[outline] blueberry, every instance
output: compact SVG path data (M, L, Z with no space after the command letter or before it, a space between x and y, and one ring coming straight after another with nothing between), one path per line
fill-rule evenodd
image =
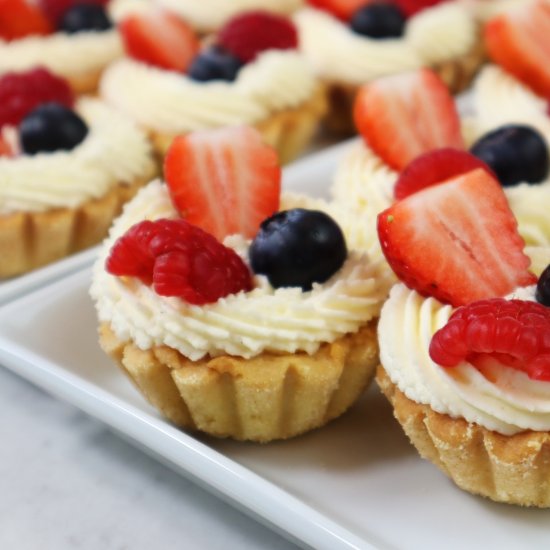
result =
M512 186L523 182L538 183L546 179L549 168L549 155L546 142L539 132L529 126L517 125L507 125L490 132L481 137L471 148L471 153L485 162L494 172L503 186Z
M188 72L188 76L194 80L203 82L213 80L218 80L233 81L243 64L238 58L234 56L225 49L218 46L213 46L204 50L197 55L193 61Z
M59 26L59 30L71 34L77 33L81 31L101 31L108 30L114 26L102 6L93 4L77 4L66 11L61 20Z
M358 9L353 15L350 24L352 30L357 33L371 38L378 39L401 37L403 35L406 21L404 14L397 5L388 3L373 3Z
M280 212L263 221L259 231L251 245L249 253L252 268L255 273L266 275L272 287L300 287L304 290L310 290L314 282L323 283L341 268L347 256L346 244L342 231L331 217L320 211L297 208Z
M29 113L22 121L20 125L20 139L24 153L31 154L61 150L70 150L83 141L89 131L86 124L76 113L62 105L53 102L41 105Z
M538 281L535 297L537 301L543 305L550 307L550 265L545 268Z

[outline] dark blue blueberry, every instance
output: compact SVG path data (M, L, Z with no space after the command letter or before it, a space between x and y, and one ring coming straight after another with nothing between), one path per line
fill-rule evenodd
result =
M517 125L507 125L490 132L481 137L471 148L471 153L486 163L494 171L502 186L512 186L523 182L532 183L539 183L547 178L549 167L549 156L547 144L539 132L529 126Z
M50 152L60 150L70 150L83 141L89 131L85 123L74 111L54 102L41 105L29 113L22 121L20 125L20 137L23 151L28 154L34 154L40 152Z
M59 24L59 30L71 34L83 31L102 31L110 29L113 25L106 12L102 6L93 4L77 4L69 9L64 14Z
M401 37L404 33L406 19L404 14L397 5L389 3L373 3L358 9L353 15L350 24L353 31L357 33L371 38L378 39L392 38Z
M280 212L262 222L260 229L251 245L249 253L252 268L255 273L266 275L272 287L300 287L304 290L310 290L314 282L323 283L339 270L348 255L342 230L331 217L320 211L297 208Z
M538 302L545 306L550 307L550 264L543 272L539 278L536 290L536 295L535 295L537 302Z
M188 72L188 76L194 80L199 81L222 80L229 81L233 81L243 64L241 61L226 50L218 46L212 46L200 52L194 59Z

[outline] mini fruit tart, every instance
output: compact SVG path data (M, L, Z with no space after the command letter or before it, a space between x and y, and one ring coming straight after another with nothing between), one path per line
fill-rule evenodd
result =
M113 219L119 214L122 203L132 197L137 188L156 175L156 166L148 140L133 124L98 100L83 98L75 102L68 83L44 69L37 69L24 73L9 73L0 78L0 254L0 279L21 274L98 243L105 237Z
M96 91L100 76L107 65L123 54L123 46L109 11L111 4L116 3L108 0L38 0L34 2L27 0L0 0L0 75L8 72L29 70L37 66L42 66L67 80L76 93L92 93Z
M438 73L454 93L466 88L483 60L483 47L478 25L468 10L459 1L423 0L310 0L311 6L299 11L294 18L300 32L300 48L319 78L327 84L330 104L327 126L336 132L353 133L352 112L353 102L359 86L380 77L402 73L428 66Z
M100 344L136 384L146 398L176 425L220 437L263 442L291 437L321 426L348 410L370 381L377 365L376 320L390 283L378 274L379 266L364 254L348 249L342 231L331 217L320 211L299 207L279 211L280 170L275 151L263 143L259 132L249 127L239 126L198 132L176 138L167 155L165 165L166 184L156 180L138 193L114 224L95 266L91 291L100 321Z
M433 462L462 489L497 501L528 506L550 507L550 487L544 482L550 474L550 268L538 278L529 271L530 259L525 255L515 219L499 182L484 168L473 168L467 172L449 170L442 180L420 182L423 189L404 198L378 216L378 228L381 245L389 263L402 282L393 288L383 308L378 329L381 365L377 373L377 382L394 407L394 415L421 456Z
M548 139L550 135L550 122L540 107L534 99L525 102L519 91L513 108L503 109L502 96L510 97L512 89L493 86L479 97L475 92L474 105L482 99L492 116L481 109L461 120L455 103L439 78L428 69L379 79L362 87L358 94L354 112L356 124L364 140L354 145L338 168L331 191L335 201L363 220L356 235L355 246L367 250L372 254L379 249L376 230L376 217L381 211L420 188L426 182L443 177L449 170L466 169L483 165L499 179L519 225L519 231L529 248L528 253L539 257L550 244L550 223L547 213L550 196ZM484 84L494 71L485 70L475 85ZM496 115L501 112L518 114L515 120L511 114ZM522 120L524 124L512 124ZM490 104L500 107L495 110Z
M298 36L293 23L288 18L263 11L247 12L234 17L214 36L206 40L201 46L190 26L172 12L157 10L131 15L121 21L120 28L129 57L112 64L101 81L101 95L109 103L133 119L149 132L156 148L161 154L165 153L174 136L201 129L239 124L253 125L261 132L266 142L276 148L283 163L291 160L309 143L326 108L325 93L297 50Z

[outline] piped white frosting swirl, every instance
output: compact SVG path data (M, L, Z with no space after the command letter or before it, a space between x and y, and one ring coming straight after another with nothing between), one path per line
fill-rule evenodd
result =
M204 128L247 123L253 124L263 120L280 109L293 108L310 98L316 89L316 81L301 56L294 51L269 50L262 54L253 62L242 68L234 82L215 81L196 82L181 74L157 68L129 59L118 61L108 68L103 76L100 86L101 95L109 103L146 128L169 133L186 132Z
M432 361L429 355L429 347L433 334L446 324L453 310L451 306L445 305L433 298L424 298L401 283L392 288L390 297L383 307L378 330L382 365L391 379L408 398L416 402L428 405L437 412L460 418L506 435L510 435L525 430L550 431L550 383L532 380L522 372L495 364L484 374L466 361L454 368L443 368ZM533 299L534 287L530 287L515 298Z
M152 173L154 165L150 146L144 134L123 116L96 99L84 98L78 101L75 109L88 125L88 133L84 140L72 150L32 155L22 155L12 158L0 156L0 214L24 211L42 211L58 207L75 207L89 199L101 197L114 186L123 183L133 183L135 179Z
M177 298L162 297L136 279L111 276L105 271L104 262L115 239L136 223L144 219L173 218L177 216L164 184L158 181L148 185L126 206L122 215L115 223L95 266L91 294L96 303L100 321L108 322L120 340L131 340L143 350L156 345L168 345L192 360L197 360L207 355L212 356L227 354L249 358L264 352L315 352L323 342L333 342L342 335L355 332L366 323L377 316L388 291L388 282L378 276L378 264L370 261L363 253L351 252L343 267L327 282L315 285L311 291L305 292L298 288L272 288L264 276L254 276L254 289L247 293L242 292L203 306L193 306ZM238 235L226 239L225 244L232 247L241 255L246 256L248 245Z

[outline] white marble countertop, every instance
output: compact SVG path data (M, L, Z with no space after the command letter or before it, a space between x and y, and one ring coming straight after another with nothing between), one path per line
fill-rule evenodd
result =
M0 549L5 550L94 550L209 549L295 549L294 545L216 498L135 448L111 432L102 424L69 405L59 401L4 369L0 367L0 399L2 403L0 467Z

